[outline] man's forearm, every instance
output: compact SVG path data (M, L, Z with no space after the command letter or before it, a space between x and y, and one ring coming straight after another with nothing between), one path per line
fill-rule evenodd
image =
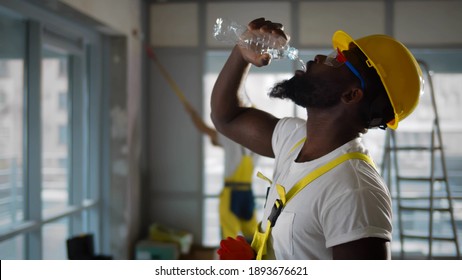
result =
M224 125L232 121L242 110L238 96L239 89L242 85L249 70L250 64L244 60L237 46L233 48L233 49L230 55L218 77L212 92L211 103L211 117L215 127L219 130L223 129L223 125Z

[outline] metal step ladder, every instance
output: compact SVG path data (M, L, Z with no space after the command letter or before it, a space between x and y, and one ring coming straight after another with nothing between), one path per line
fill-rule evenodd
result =
M427 243L427 259L439 258L434 251L435 244L445 244L445 249L451 248L455 258L460 259L460 252L457 234L457 229L454 217L451 191L449 183L445 157L432 79L432 74L425 62L419 61L425 77L426 94L429 94L430 99L427 103L427 111L433 110L428 120L429 124L427 129L417 129L403 132L387 129L381 172L391 190L397 213L400 244L400 259L416 258L416 256L411 257L405 254L413 250L405 250L405 242L419 240ZM414 223L421 225L424 221L427 225L427 229L410 231L409 227ZM405 213L413 215L414 220L404 220ZM449 222L450 230L443 233L443 225L447 227ZM440 228L436 227L435 219L440 222ZM426 220L416 221L416 217L420 217ZM430 174L421 174L426 169ZM424 145L419 140L426 139ZM411 160L412 164L405 164ZM414 169L414 173L408 171Z

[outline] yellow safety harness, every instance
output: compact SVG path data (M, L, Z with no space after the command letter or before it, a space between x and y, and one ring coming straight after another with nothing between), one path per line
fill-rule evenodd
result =
M362 153L355 152L344 154L321 166L308 174L300 180L292 187L288 193L286 193L285 188L279 184L276 184L276 188L279 198L275 201L271 212L268 218L265 232L260 232L261 222L258 226L253 239L251 246L257 254L256 259L260 261L265 254L266 256L267 242L272 228L275 224L280 214L289 201L305 187L316 179L345 161L352 159L358 159L363 160L375 167L374 163L370 157ZM272 184L272 181L259 172L258 172L257 176L268 181ZM289 153L290 153L306 139L304 138L295 144Z

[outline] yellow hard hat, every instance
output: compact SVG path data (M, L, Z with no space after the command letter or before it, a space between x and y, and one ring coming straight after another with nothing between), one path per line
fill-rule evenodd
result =
M412 113L418 103L421 93L423 93L423 85L424 81L421 69L417 61L407 48L401 43L392 37L385 35L371 35L355 40L343 31L340 30L335 32L332 39L334 48L344 51L349 49L350 43L354 43L363 53L367 58L367 66L375 68L387 93L394 111L395 118L386 124L389 128L394 129L398 128L398 123Z

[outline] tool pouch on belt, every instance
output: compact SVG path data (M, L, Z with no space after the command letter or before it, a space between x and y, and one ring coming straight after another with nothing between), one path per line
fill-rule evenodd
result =
M254 198L252 190L250 184L238 183L226 183L226 186L231 188L231 196L230 207L231 212L239 218L245 220L249 220L253 217L255 206Z

